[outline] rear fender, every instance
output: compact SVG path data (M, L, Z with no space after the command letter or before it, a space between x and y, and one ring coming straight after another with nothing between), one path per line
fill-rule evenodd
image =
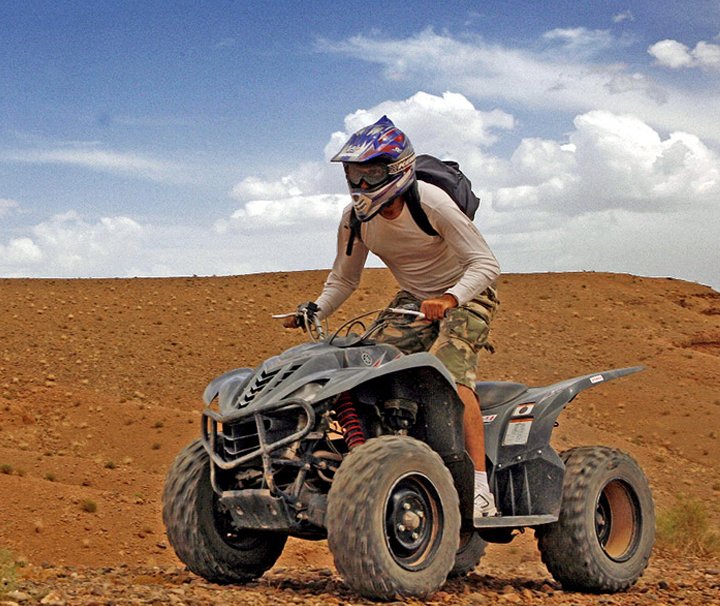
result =
M580 392L618 378L644 370L643 366L636 366L599 372L569 379L549 386L529 389L522 399L526 402L534 401L539 404L536 411L537 420L546 420L554 422L559 414Z
M519 451L535 451L546 448L549 443L556 419L562 411L580 392L623 376L641 371L644 367L630 367L599 372L569 379L547 386L530 388L500 407L484 412L486 447L488 455L493 463L507 463L511 459L516 457Z
M550 443L556 419L565 407L582 391L620 377L639 372L644 367L630 367L599 372L569 379L549 386L528 389L500 407L491 409L493 414L484 416L486 449L494 487L500 496L503 512L510 512L514 515L558 514L559 508L564 465Z

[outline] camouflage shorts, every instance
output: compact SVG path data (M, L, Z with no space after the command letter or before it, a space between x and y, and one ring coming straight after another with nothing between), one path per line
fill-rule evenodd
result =
M490 323L499 303L494 288L490 287L471 301L457 308L449 310L443 320L431 322L419 320L412 316L400 316L393 314L381 315L377 322L383 321L388 323L377 333L377 340L394 345L405 353L415 353L427 350L438 357L458 383L473 388L477 374L478 354L484 348L491 349L488 340ZM400 291L388 306L419 310L422 301L406 291Z

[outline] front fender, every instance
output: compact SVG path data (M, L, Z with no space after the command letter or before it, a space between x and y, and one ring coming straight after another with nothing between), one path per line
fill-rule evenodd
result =
M438 378L454 390L456 389L454 379L445 366L433 355L426 352L422 352L402 356L378 367L335 369L327 374L320 372L312 377L307 377L308 381L326 380L324 386L314 395L313 400L318 401L332 397L353 389L367 382L404 371L429 368L437 372Z
M207 386L203 393L203 401L208 407L214 399L220 395L220 402L232 402L241 392L247 382L254 373L254 370L249 368L238 368L227 372L213 379Z

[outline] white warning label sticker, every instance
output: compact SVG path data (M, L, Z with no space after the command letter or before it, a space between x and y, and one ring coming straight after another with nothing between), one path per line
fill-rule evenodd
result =
M523 445L527 443L532 424L532 419L515 419L510 421L504 436L502 444L506 446L519 445Z

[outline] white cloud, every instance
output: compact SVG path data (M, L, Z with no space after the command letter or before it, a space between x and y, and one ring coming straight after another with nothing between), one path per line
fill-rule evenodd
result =
M324 195L299 195L276 199L251 200L232 214L230 218L217 221L215 226L216 232L224 234L228 231L252 232L265 230L269 233L291 227L298 233L317 231L319 226L334 227L339 220L342 210L349 202L348 194L326 194Z
M617 39L609 30L589 30L583 27L576 28L559 28L551 30L543 34L543 40L553 43L559 43L565 52L571 53L577 57L579 53L587 57L594 55L619 43Z
M707 220L707 212L690 209L681 212L641 213L618 209L612 209L580 216L547 221L542 228L524 231L520 225L517 231L489 238L504 272L590 271L629 273L647 276L665 276L678 277L710 285L717 289L720 284L720 272L717 261L718 226Z
M699 65L709 67L720 68L720 45L702 41L698 43L693 51L693 54Z
M271 180L256 176L247 177L233 187L230 196L241 201L247 201L259 199L275 199L298 196L306 194L326 193L328 189L339 188L344 182L336 166L328 166L327 162L307 162L300 165L289 174L275 180Z
M39 247L29 238L16 238L9 241L7 245L0 244L0 268L4 265L12 267L19 266L33 265L43 260L43 254Z
M720 69L720 45L702 41L698 42L693 50L683 43L670 39L666 39L651 45L648 49L648 53L654 57L658 65L674 69L697 67Z
M569 134L569 145L533 139L523 141L511 158L514 184L499 188L494 194L494 207L501 211L516 211L523 208L532 208L574 215L612 208L640 211L649 211L714 205L717 213L717 201L720 196L720 157L692 134L677 132L664 139L652 128L637 118L598 110L577 116L574 122L576 130Z
M108 270L131 258L144 233L143 227L128 217L106 217L95 223L87 223L76 211L70 211L33 226L27 236L13 239L6 245L0 244L0 269L4 275L49 276L113 275Z
M665 136L637 117L598 110L577 115L572 130L561 140L524 138L507 161L491 153L493 143L516 124L512 116L502 112L481 112L463 95L448 92L440 96L420 92L404 100L384 102L375 106L346 115L343 131L332 134L324 152L327 161L352 133L387 113L410 137L416 150L456 158L473 181L483 201L476 221L497 252L506 271L563 271L577 269L628 271L645 275L680 275L707 283L720 284L712 257L720 222L720 158L696 136L680 131ZM331 251L340 210L347 201L346 194L319 196L312 180L301 184L297 171L275 183L245 180L244 194L277 192L281 197L250 200L230 218L217 222L218 234L238 234L247 239L270 233L279 248L272 254L278 261L304 240ZM328 267L332 261L332 251L325 258L305 252L305 263L317 263L316 267ZM693 251L692 258L668 258L668 241L675 249ZM285 267L297 267L286 256Z
M19 203L12 199L0 198L0 217L16 210L19 209Z
M60 148L58 149L36 149L5 152L0 155L0 161L18 162L32 164L53 164L74 166L105 173L117 174L160 182L164 181L183 182L187 180L183 176L183 169L177 165L136 154L129 154L90 148Z
M612 21L615 23L620 23L626 21L634 21L635 19L631 11L627 10L617 14L612 17Z
M474 102L493 103L504 100L522 107L527 111L582 113L601 108L614 113L637 115L657 129L698 133L720 142L720 123L717 119L717 95L715 91L688 90L686 86L656 81L652 74L612 60L601 60L607 50L632 42L624 37L613 37L608 31L572 30L554 30L546 35L545 45L537 48L514 48L467 37L462 39L428 30L403 39L357 36L344 41L322 43L322 51L347 55L383 66L386 78L405 81L432 90L455 90ZM711 56L713 49L702 46L698 53ZM578 45L582 46L584 52L578 52Z
M405 100L383 102L368 110L359 110L347 116L344 121L345 131L333 133L325 149L326 160L335 154L353 132L375 121L386 113L400 129L409 134L413 146L418 153L428 153L444 158L463 158L463 169L479 175L494 175L500 168L498 161L485 151L499 139L500 133L513 129L515 125L514 116L499 110L487 112L477 110L466 97L458 93L446 92L440 96L419 92Z
M245 222L238 217L225 220L227 224L226 230L213 230L212 225L162 225L143 223L129 217L117 216L88 220L76 211L69 211L26 228L24 234L4 241L0 230L0 277L112 277L210 275L231 275L265 271L283 271L327 267L334 252L337 217L322 222L322 210L309 218L298 208L294 221L279 225L272 223L273 218L267 214L255 215Z

